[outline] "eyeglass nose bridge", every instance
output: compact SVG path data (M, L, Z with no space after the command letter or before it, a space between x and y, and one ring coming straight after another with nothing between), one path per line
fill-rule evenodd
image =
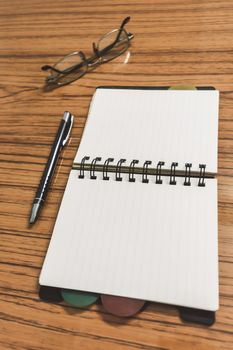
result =
M89 63L88 62L88 67L93 68L96 66L97 66L102 63L103 60L101 56L100 58L97 58L97 60L93 62Z

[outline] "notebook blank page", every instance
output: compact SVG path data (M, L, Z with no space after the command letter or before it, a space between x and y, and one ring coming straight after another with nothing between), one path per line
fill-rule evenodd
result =
M125 181L117 182L113 179L109 181L84 179L79 179L76 172L72 170L56 223L54 231L40 277L40 284L44 285L123 296L203 309L214 310L218 309L218 269L217 246L217 184L215 179L208 179L205 187L198 187L196 181L189 187L182 186L183 179L178 179L177 186L171 186L165 181L161 186L151 182L147 184L142 183L139 176L135 183L129 183L125 175Z
M199 163L207 164L207 171L217 173L217 143L218 121L218 91L188 91L113 89L102 89L97 89L92 101L87 122L79 149L74 162L80 162L85 155L91 158L99 156L104 160L112 156L116 162L121 158L126 158L129 163L133 159L139 159L141 166L145 160L152 160L155 167L159 160L165 161L165 168L170 168L172 162L178 162L181 170L185 169L185 163L189 162L193 164L192 170L199 170Z

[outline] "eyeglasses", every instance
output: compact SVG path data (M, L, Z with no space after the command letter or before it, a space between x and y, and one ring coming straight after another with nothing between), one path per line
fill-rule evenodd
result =
M134 38L133 34L129 33L124 29L125 25L130 21L130 17L126 17L123 21L119 29L115 29L101 37L97 44L93 43L93 55L87 59L82 51L72 53L66 56L54 65L55 66L45 65L40 68L44 71L49 71L50 75L46 79L46 83L49 85L61 86L69 83L80 78L90 69L92 69L117 57L126 51L130 45L130 40Z

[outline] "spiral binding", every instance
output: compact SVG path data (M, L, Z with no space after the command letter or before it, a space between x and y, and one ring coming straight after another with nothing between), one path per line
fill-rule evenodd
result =
M162 166L165 165L165 162L161 161L159 161L157 165L156 172L156 184L162 184L162 180L161 176Z
M176 185L176 179L175 181L176 173L176 168L178 165L178 163L177 162L173 162L171 166L170 177L170 185Z
M205 172L206 166L205 164L201 164L199 165L200 171L198 185L198 186L203 187L205 187L205 181L204 183L205 177Z
M101 157L97 157L93 159L91 163L90 172L90 177L91 179L95 179L97 178L95 174L95 168L97 161L101 161Z
M116 181L122 181L122 177L120 176L121 174L121 167L124 162L126 162L126 159L120 159L117 164L116 171Z
M131 164L130 162L129 175L129 182L135 182L134 173L135 164L138 164L139 162L139 160L132 160Z
M142 181L144 183L149 183L149 179L147 178L148 172L148 166L151 165L152 162L150 161L145 161L144 165L143 166Z
M83 179L84 177L84 165L85 161L90 159L90 157L86 156L82 159L80 169L80 173L79 178Z
M108 169L109 163L114 161L114 160L113 158L109 158L105 161L103 169L103 180L109 180L108 171Z
M182 171L177 172L178 163L173 161L170 167L170 171L161 168L166 164L162 160L157 163L156 170L148 167L153 163L149 160L145 161L142 168L134 168L139 162L139 160L133 159L128 167L124 167L122 170L122 166L126 161L126 159L121 158L116 165L111 165L110 163L114 162L114 158L107 158L104 162L104 164L96 164L101 161L101 157L97 157L93 159L90 164L85 163L91 158L86 156L83 157L79 166L79 178L82 179L85 177L85 171L90 171L90 179L97 179L96 171L102 171L103 176L103 180L109 180L110 178L108 175L109 171L115 174L115 181L122 181L122 172L128 174L128 182L136 182L135 173L139 174L143 177L141 179L142 183L149 183L148 175L155 176L155 184L162 184L163 182L162 177L166 176L170 176L169 185L176 185L177 181L176 180L177 176L184 177L183 186L191 186L191 178L194 177L198 178L198 187L205 187L206 171L206 164L199 164L199 172L191 173L192 163L185 163L185 171L181 172Z
M185 175L184 186L191 186L191 180L190 182L191 174L191 170L192 164L190 163L186 163L185 166Z

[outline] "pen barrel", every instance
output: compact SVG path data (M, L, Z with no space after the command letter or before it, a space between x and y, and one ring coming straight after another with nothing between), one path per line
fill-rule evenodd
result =
M56 166L62 146L63 135L66 125L66 123L62 120L59 127L57 134L50 152L47 163L46 165L37 190L35 198L34 203L37 203L45 200L48 191Z
M48 191L56 166L59 156L59 151L54 155L52 151L51 152L48 161L43 174L40 181L38 188L36 193L35 202L42 201L40 200L44 201Z

